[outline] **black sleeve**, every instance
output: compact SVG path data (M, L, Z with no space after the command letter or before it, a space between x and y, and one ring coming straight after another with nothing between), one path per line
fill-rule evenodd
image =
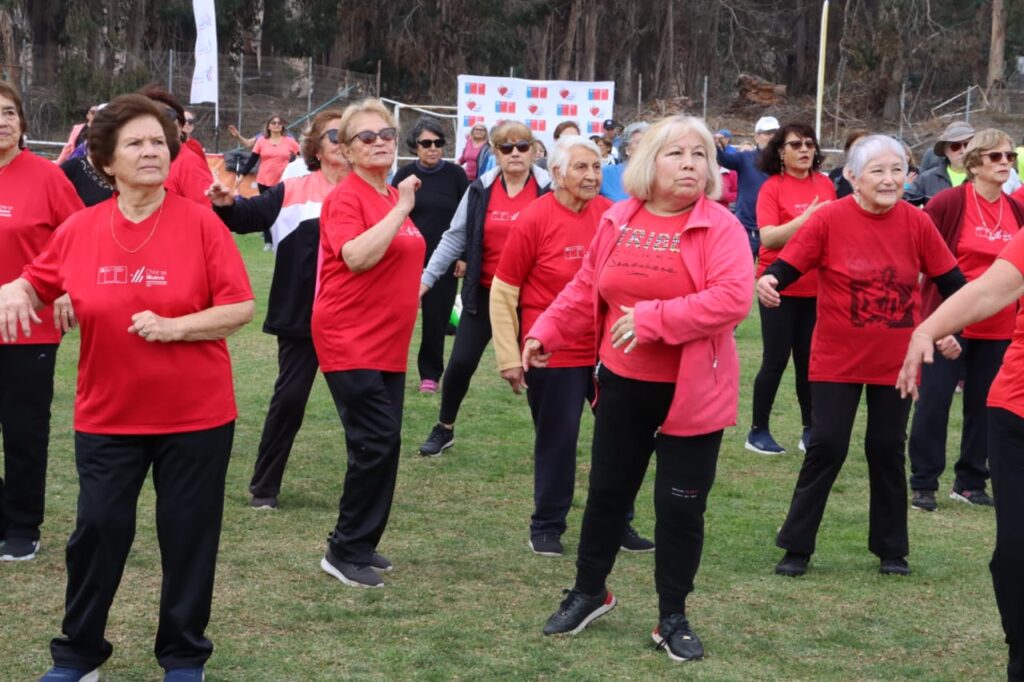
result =
M958 266L954 266L952 269L941 275L930 279L936 286L943 299L947 299L967 283L966 279Z
M243 168L239 172L240 175L248 175L252 170L260 159L259 154L251 153L248 160Z
M397 188L398 184L412 173L414 167L412 162L398 169L393 176L391 181L391 185Z
M254 233L269 229L276 221L283 205L284 195L284 183L281 182L258 195L248 199L237 197L232 205L227 207L213 206L213 209L230 231L240 234Z
M764 271L763 275L773 275L778 281L777 291L781 291L799 279L804 274L782 259L777 259Z

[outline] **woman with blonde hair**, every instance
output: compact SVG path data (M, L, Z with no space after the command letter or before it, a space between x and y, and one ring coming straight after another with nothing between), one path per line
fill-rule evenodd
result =
M686 602L701 558L706 502L713 483L724 428L736 423L739 365L733 330L751 309L753 268L744 231L734 216L717 202L720 180L712 136L700 118L673 115L652 126L642 138L623 179L632 199L614 205L603 217L581 269L525 335L522 358L523 370L547 366L578 338L593 332L598 350L598 394L588 497L581 531L575 585L543 628L544 634L576 634L617 604L605 582L612 569L628 510L642 482L652 453L658 456L654 493L656 518L655 582L659 604L658 623L651 636L674 661L702 658L703 646L687 620Z

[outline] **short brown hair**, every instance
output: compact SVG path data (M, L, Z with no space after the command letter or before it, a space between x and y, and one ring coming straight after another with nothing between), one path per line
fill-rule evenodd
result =
M23 102L19 92L15 85L5 80L0 80L0 94L14 102L17 113L20 123L21 135L18 141L18 149L25 149L25 137L27 133L27 120L24 113Z
M270 138L271 134L269 126L271 121L277 118L280 122L282 130L282 136L286 135L285 128L286 130L287 123L283 117L273 112L266 121L264 129L264 133L265 137Z
M974 169L984 164L982 155L993 150L1004 144L1012 151L1014 147L1012 138L1002 130L989 128L977 132L967 145L967 150L963 159L963 163L967 178L972 180L975 176Z
M184 109L175 97L169 92L157 86L151 85L143 89L140 93L145 96L154 101L165 105L174 111L176 120L179 126L183 127L185 123ZM177 131L174 136L177 137ZM162 114L162 110L158 110Z
M320 149L321 141L327 126L331 121L342 118L344 112L336 108L321 111L313 118L301 146L301 152L308 170L313 171L320 169L321 162L317 155Z
M107 173L105 168L113 163L117 143L121 129L130 121L147 116L155 118L163 129L172 161L178 156L181 144L172 121L164 115L159 105L153 100L140 94L128 94L117 97L96 113L89 131L88 142L89 155L95 169L109 181L113 183L114 178Z
M558 124L554 130L553 137L556 141L559 139L566 129L571 127L576 129L578 134L580 134L581 129L576 121L566 120Z

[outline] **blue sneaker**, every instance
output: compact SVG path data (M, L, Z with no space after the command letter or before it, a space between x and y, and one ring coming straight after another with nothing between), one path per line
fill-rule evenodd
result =
M99 669L87 670L61 666L54 666L39 679L39 682L99 682Z
M164 682L201 682L205 679L203 666L194 668L178 668L165 671Z
M745 445L745 449L765 455L780 455L785 454L785 450L776 442L767 428L755 428L750 429Z

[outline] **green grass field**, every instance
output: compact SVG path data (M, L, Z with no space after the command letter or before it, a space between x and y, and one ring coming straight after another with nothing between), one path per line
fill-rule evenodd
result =
M802 457L796 447L801 432L790 373L776 403L772 431L791 453L772 459L743 450L752 381L761 353L756 311L737 330L743 373L739 427L727 430L709 506L703 561L687 611L708 652L705 661L678 665L653 648L649 634L657 618L652 555L621 555L609 582L620 606L576 638L544 638L539 630L574 578L574 559L586 489L592 417L584 414L575 505L569 517L565 558L537 558L526 547L532 500L532 432L525 396L514 396L498 376L488 349L457 422L457 444L438 459L422 459L415 450L435 421L440 396L418 396L414 355L410 355L402 463L391 521L380 548L397 565L384 590L353 590L323 573L318 565L336 513L345 464L341 426L324 383L318 380L290 461L278 512L248 509L247 486L276 369L276 341L260 331L273 260L255 236L239 239L257 295L257 319L230 340L240 415L226 493L226 509L210 635L217 648L207 667L207 680L406 680L658 679L676 675L709 680L783 680L1004 679L1006 654L987 567L994 536L993 512L954 503L941 494L938 514L910 513L912 577L904 579L879 576L876 558L867 551L867 478L863 455L863 413L855 430L849 461L832 492L811 571L801 580L774 577L774 534L784 518ZM0 565L0 680L32 680L50 666L48 641L59 632L65 588L63 546L73 527L77 491L71 425L78 334L66 340L59 354L42 552L34 562ZM141 495L137 539L105 633L115 652L102 670L105 680L160 680L153 654L160 572L153 520L154 494L149 484ZM636 526L645 535L654 534L650 475L638 500ZM954 404L949 452L959 451L959 398ZM947 494L952 473L941 482Z

